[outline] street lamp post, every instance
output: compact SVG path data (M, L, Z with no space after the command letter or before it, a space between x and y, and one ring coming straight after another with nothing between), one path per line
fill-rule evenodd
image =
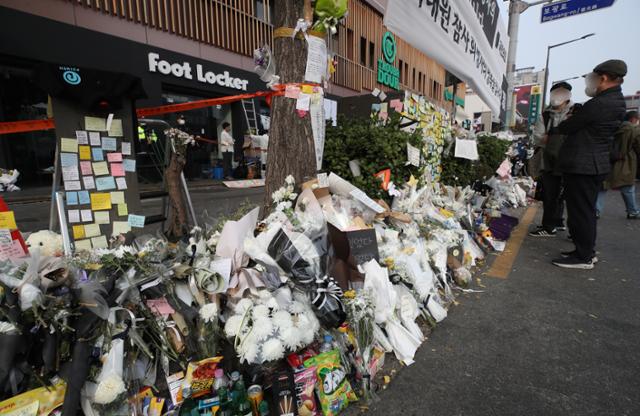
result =
M558 83L563 82L564 82L581 78L581 76L576 76L568 78L552 81L551 86L552 86Z
M548 46L547 51L545 69L545 77L543 94L542 101L542 108L544 109L546 105L546 101L547 91L549 90L548 81L548 77L550 53L551 49L578 41L583 40L595 35L595 33L591 33L578 38L574 39L560 43Z

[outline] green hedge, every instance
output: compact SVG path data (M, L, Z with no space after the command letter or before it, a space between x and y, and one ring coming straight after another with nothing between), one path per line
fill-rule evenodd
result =
M488 135L482 135L477 138L478 142L478 147L479 161L472 161L453 157L453 148L447 157L443 158L443 170L441 178L441 182L447 185L458 185L463 186L470 185L477 180L482 180L492 176L505 158L505 153L510 146L510 142Z

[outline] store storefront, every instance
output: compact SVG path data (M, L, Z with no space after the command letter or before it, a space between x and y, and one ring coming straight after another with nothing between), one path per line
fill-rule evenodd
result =
M264 90L265 86L254 73L89 30L5 8L0 9L0 121L42 119L47 117L48 96L32 82L35 67L42 62L127 73L141 78L148 98L136 102L137 108L179 103L201 99L220 97ZM19 170L21 174L19 184L23 188L50 185L55 148L55 133L51 130L0 136L0 167ZM231 122L233 135L241 151L244 134L247 130L242 104L238 103L184 112L187 131L212 141L217 141L223 122ZM190 153L185 175L190 179L200 178L219 157L217 144L202 141ZM141 183L159 180L151 160L139 160L139 178ZM175 127L178 114L170 114L161 118ZM263 112L264 104L256 100L256 108ZM145 158L143 150L140 157Z

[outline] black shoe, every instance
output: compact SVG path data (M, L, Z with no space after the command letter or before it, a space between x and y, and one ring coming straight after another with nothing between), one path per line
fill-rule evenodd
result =
M562 250L561 255L563 258L576 257L576 250L572 250L574 251L563 251ZM594 253L591 261L594 264L598 263L599 260L595 253Z
M633 214L629 214L627 215L627 219L633 220L640 219L640 213L635 213Z
M590 270L594 268L594 263L592 260L586 261L581 260L575 257L568 257L566 258L562 258L551 261L555 266L563 268L571 269L575 269Z
M553 231L548 231L541 227L533 231L529 232L529 236L534 237L544 237L542 238L551 237L555 237L556 235L556 229L551 230Z

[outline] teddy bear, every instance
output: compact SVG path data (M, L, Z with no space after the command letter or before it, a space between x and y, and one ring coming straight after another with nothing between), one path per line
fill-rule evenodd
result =
M46 230L42 230L30 234L25 242L29 248L39 248L42 256L53 256L58 257L63 255L63 243L61 235L52 231Z

